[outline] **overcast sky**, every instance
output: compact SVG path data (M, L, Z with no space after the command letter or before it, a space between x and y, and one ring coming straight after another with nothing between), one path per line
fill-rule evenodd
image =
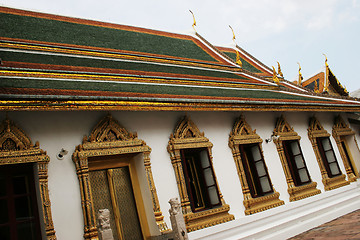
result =
M167 31L172 32L189 34L192 30L192 17L189 11L191 9L195 16L197 24L196 31L214 45L228 47L232 46L232 35L229 25L235 30L237 44L268 66L277 65L276 61L280 62L285 78L289 80L297 80L298 68L297 61L301 64L304 80L323 70L325 58L322 53L327 54L329 64L333 72L341 83L351 92L360 88L360 74L356 71L360 69L360 0L217 0L181 0L177 1L165 0L35 0L0 0L0 5L4 6L89 19Z

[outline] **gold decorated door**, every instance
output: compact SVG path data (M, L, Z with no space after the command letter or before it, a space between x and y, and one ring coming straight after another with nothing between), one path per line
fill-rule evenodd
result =
M135 240L144 239L142 231L133 189L131 174L130 165L122 164L111 164L112 160L109 164L104 164L102 168L97 164L93 167L89 168L90 172L89 173L91 188L94 205L94 211L96 216L100 209L108 209L110 212L110 225L113 233L114 239L125 240Z

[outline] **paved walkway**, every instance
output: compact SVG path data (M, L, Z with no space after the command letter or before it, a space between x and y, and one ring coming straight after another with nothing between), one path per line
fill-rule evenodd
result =
M358 210L353 212L329 222L314 228L308 231L289 239L292 240L345 240L349 239L354 240L360 240L360 210Z

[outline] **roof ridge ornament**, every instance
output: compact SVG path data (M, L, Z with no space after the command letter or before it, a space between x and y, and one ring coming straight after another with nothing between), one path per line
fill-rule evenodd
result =
M195 32L197 32L195 28L196 24L195 16L194 15L192 11L190 10L189 10L193 17L193 22L192 26Z
M280 64L277 60L278 68L278 74L283 78L284 78L283 73L282 73Z
M301 72L301 67L299 62L296 63L299 65L299 71L298 69L299 74L298 79L298 84L300 87L303 79Z
M325 75L325 82L326 80L325 86L323 92L328 92L329 85L330 83L328 78L329 74L329 66L327 61L328 61L327 57L323 52L323 54L325 57L325 65L326 69L325 72L326 77Z
M237 45L235 41L236 39L236 37L233 29L230 24L229 26L232 32L233 36L233 38L232 39L235 44L236 45Z
M233 36L233 38L232 39L235 45L236 57L236 65L237 63L240 67L241 69L242 67L242 63L240 57L239 51L237 49L236 38L233 28L232 28L230 24L229 27L231 29Z
M273 70L273 75L272 80L277 84L281 83L280 82L279 77L278 79L277 74L274 66L272 66Z
M240 55L238 50L234 50L236 51L236 65L237 63L240 67L241 69L242 67L242 63L240 57Z

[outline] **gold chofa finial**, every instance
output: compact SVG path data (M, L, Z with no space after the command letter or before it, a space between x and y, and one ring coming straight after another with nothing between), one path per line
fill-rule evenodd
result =
M303 78L301 72L301 67L299 62L298 61L299 68L298 72L299 70L298 84L300 86L302 82Z
M189 10L193 17L193 22L192 26L196 33L195 25L196 27L196 22L195 17L192 11L190 10Z
M328 67L329 66L327 62L328 61L327 57L323 52L323 54L325 57L325 66Z
M235 34L233 28L229 25L230 28L232 32L233 36L232 40L234 41L235 44L235 38L236 40Z
M272 66L273 70L273 78L272 78L275 83L279 84L279 81L280 83L278 76L277 78L277 74L274 66Z
M242 62L241 61L239 52L236 50L235 49L236 53L236 62L242 69Z
M282 78L283 76L283 74L281 70L280 64L277 60L278 68L278 73Z

